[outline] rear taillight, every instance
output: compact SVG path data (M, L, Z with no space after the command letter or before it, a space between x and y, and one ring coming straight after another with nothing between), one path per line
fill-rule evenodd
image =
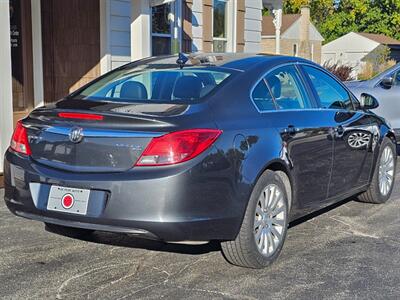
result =
M10 148L15 151L26 155L31 155L31 150L29 145L27 133L27 129L22 125L21 121L18 121L11 140Z
M221 130L209 129L193 129L191 130L186 130L170 133L159 137L153 138L136 163L136 166L159 166L176 164L190 160L199 155L212 145L222 132Z

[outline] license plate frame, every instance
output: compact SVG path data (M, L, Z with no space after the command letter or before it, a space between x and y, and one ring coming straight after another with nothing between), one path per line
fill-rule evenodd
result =
M79 215L86 215L88 207L90 194L90 190L86 189L74 188L52 185L50 189L47 206L47 210Z

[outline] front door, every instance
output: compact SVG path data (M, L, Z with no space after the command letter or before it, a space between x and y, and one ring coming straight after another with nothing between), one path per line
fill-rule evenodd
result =
M329 191L329 197L333 197L345 194L355 188L360 187L368 183L373 161L373 151L376 145L377 138L379 133L379 126L371 124L372 118L363 112L338 110L336 111L331 111L329 117L335 125L334 140L334 159L332 175Z

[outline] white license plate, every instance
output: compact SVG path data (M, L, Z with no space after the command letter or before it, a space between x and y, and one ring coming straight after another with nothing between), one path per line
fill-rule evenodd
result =
M51 186L47 207L47 210L56 211L74 214L86 215L90 193L90 190L73 188L64 187L56 186Z

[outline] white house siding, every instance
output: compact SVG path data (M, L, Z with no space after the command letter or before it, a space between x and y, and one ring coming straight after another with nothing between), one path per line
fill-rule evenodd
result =
M131 61L130 37L131 7L131 0L106 0L108 14L106 16L108 24L107 29L109 59L108 64L109 68L113 69ZM244 34L245 42L245 52L251 52L255 53L261 51L262 10L262 0L229 0L232 1L245 1L245 30ZM192 13L192 51L203 51L203 0L193 0Z
M192 13L192 40L193 38L192 47L192 51L196 52L198 51L202 51L203 37L203 1L201 0L193 0Z
M111 68L113 69L127 63L131 61L130 36L130 24L131 0L109 0L110 9L109 22L109 49L111 56Z
M244 31L245 46L244 51L247 52L256 53L261 52L261 42L262 20L262 1L258 0L237 0L240 1L246 1L245 6L246 9L245 14L245 33Z
M351 32L329 43L325 44L322 48L322 64L326 62L335 63L336 62L353 66L355 69L354 74L356 74L361 70L362 64L361 59L381 44L376 42L355 33Z
M0 92L1 105L0 112L0 174L3 174L3 156L9 144L13 129L13 112L12 87L11 64L10 34L9 11L9 6L8 1L0 1L0 72L2 80L1 79Z

